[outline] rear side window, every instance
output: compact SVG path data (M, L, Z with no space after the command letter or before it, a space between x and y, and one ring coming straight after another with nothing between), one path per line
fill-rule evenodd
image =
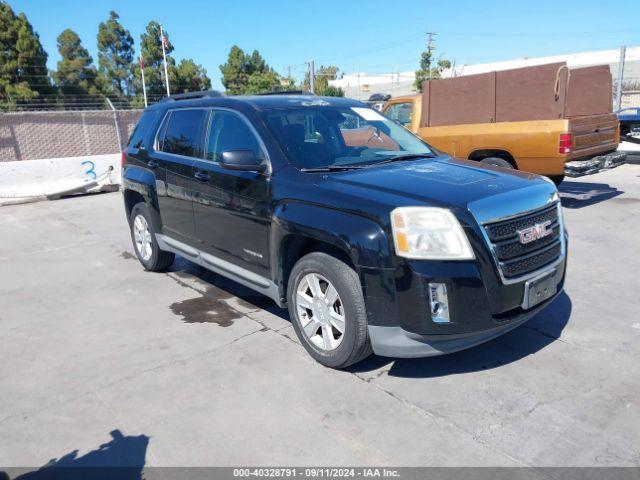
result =
M167 153L191 157L199 157L199 140L202 123L205 113L203 109L187 109L185 110L174 110L170 114L161 145L161 150Z
M148 133L156 118L159 112L151 110L153 111L144 111L129 139L128 146L134 148L139 148L143 145Z

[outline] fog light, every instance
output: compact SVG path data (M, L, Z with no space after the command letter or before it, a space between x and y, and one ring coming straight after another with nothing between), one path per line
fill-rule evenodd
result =
M446 284L442 283L430 283L428 286L429 292L430 308L431 318L434 323L450 323Z

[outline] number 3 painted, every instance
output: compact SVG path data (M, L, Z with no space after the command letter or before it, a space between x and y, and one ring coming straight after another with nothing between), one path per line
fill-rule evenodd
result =
M81 165L89 165L88 169L85 173L86 175L90 175L94 181L97 177L97 176L94 170L95 166L94 162L88 160L82 162Z

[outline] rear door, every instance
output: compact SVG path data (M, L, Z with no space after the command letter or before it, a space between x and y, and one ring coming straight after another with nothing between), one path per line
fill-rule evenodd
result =
M193 179L195 158L201 155L202 132L206 110L198 108L186 108L168 111L160 128L154 149L151 155L153 161L150 165L156 168L157 187L159 207L162 220L162 232L167 235L176 239L190 244L194 244L195 230L193 208Z
M269 238L271 211L269 174L228 170L220 166L219 160L223 151L250 149L268 163L267 153L261 141L247 119L237 112L224 109L212 109L205 129L204 158L196 160L194 165L195 189L194 203L195 223L198 248L217 257L265 277L269 277Z

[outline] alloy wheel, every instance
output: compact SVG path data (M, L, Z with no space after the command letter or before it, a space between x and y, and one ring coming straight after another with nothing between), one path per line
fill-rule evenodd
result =
M134 220L133 225L133 231L136 248L140 256L144 261L148 261L152 255L152 247L151 234L147 220L143 215L137 215Z
M302 278L298 285L295 296L296 311L305 335L311 343L320 349L327 351L335 350L341 343L344 337L345 327L345 320L344 307L336 288L322 275L315 273L309 273Z

